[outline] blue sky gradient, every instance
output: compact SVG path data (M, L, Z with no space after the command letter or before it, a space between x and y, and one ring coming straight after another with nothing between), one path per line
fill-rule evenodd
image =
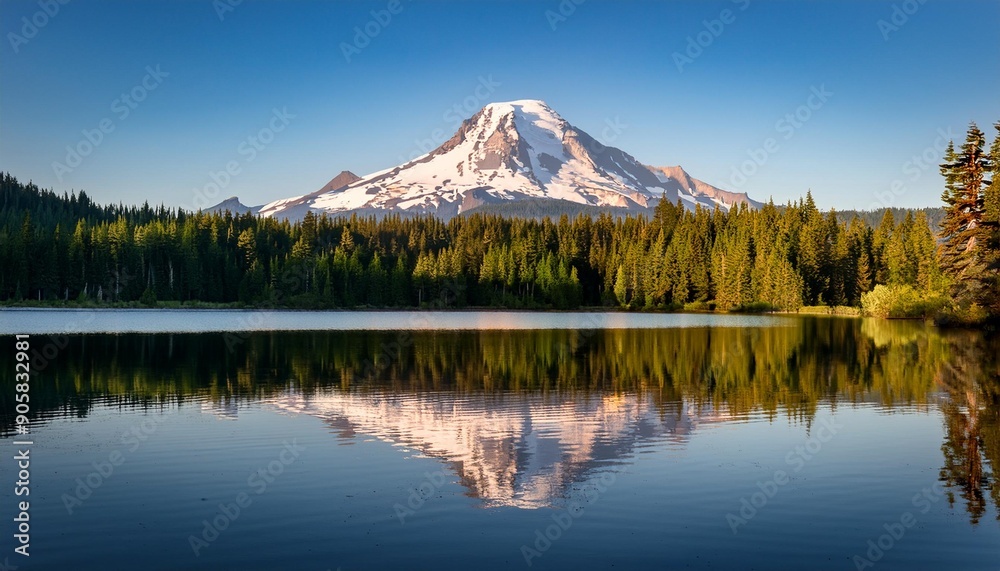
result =
M462 119L490 101L542 98L572 124L652 165L683 165L691 175L721 187L780 202L797 199L810 189L821 208L938 205L942 185L937 166L945 136L961 139L969 122L977 121L991 139L1000 116L1000 3L993 1L724 1L660 2L583 0L345 2L237 0L197 1L113 1L3 0L0 11L0 169L57 191L85 190L97 201L202 206L236 194L248 205L314 191L343 169L362 175L398 164L450 136ZM72 168L66 146L89 152ZM354 29L378 32L367 44ZM144 97L128 106L122 94Z

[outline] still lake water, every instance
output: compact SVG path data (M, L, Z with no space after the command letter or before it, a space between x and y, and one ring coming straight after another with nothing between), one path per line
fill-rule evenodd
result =
M0 392L3 456L0 462L4 558L20 569L478 569L1000 569L1000 486L994 482L1000 451L1000 343L973 332L945 332L914 323L807 317L494 312L437 314L401 313L73 311L0 311L0 329L6 334L30 332L37 357L32 378L31 558L13 555L14 428L12 375L5 375ZM14 370L13 350L4 350L2 368Z

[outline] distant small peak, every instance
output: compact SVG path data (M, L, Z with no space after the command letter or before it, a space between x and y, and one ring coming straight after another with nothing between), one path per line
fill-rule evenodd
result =
M347 170L343 170L338 175L333 178L325 185L321 188L319 192L327 192L340 190L361 179L361 178L352 172Z
M682 172L686 173L682 166L678 165L672 166L663 166L653 167L664 172Z

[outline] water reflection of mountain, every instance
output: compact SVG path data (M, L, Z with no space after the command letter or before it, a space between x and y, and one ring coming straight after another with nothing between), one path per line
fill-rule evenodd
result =
M223 399L214 401L204 401L200 403L202 413L211 415L221 420L237 420L239 415L239 407L238 402L232 399Z
M657 403L647 394L553 393L547 394L507 393L494 395L445 392L398 393L337 390L309 396L290 394L269 400L280 410L323 418L343 437L365 434L448 462L472 497L481 498L486 506L544 507L563 497L572 485L580 483L596 470L617 464L643 447L664 441L683 443L699 424L730 420L726 414L679 403Z
M954 501L964 503L975 520L988 502L1000 503L1000 487L993 482L1000 455L1000 342L979 332L949 332L911 322L803 317L784 327L719 328L701 327L654 330L449 331L395 332L263 332L233 337L221 334L83 335L54 339L32 336L32 347L51 356L32 363L31 408L35 430L54 417L85 417L99 406L160 408L164 403L211 403L211 413L230 418L249 402L296 397L294 402L325 418L340 431L371 434L458 462L473 495L531 502L540 477L556 488L600 465L660 439L681 438L700 422L755 414L810 423L820 402L836 406L867 401L888 409L904 406L933 411L942 395L949 402L939 407L945 424L941 478L955 488ZM475 425L480 444L423 433L425 420L447 433L447 406L467 417L490 407L470 408L474 402L503 404L504 419ZM330 398L337 395L391 395L410 406L392 410L405 430L372 420L389 413L375 406L359 416ZM0 379L0 436L10 436L15 418L13 375ZM0 352L0 369L14 370L14 352ZM561 414L588 420L576 424L562 420Z

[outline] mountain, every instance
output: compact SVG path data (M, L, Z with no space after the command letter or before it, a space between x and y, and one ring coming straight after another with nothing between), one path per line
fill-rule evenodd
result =
M340 190L361 179L361 178L352 172L344 170L332 179L318 191L320 193Z
M688 195L693 198L705 197L728 208L736 204L747 204L753 208L761 208L765 204L751 199L746 193L739 193L726 191L692 177L680 166L666 167L651 167L650 168L663 184L676 186L678 191L687 195L681 198L687 200Z
M362 179L350 171L344 170L320 189L312 193L297 197L275 201L261 207L259 213L263 216L273 216L295 220L303 218L308 211L315 208L314 205L317 199L323 196L342 191L350 185Z
M275 201L260 208L260 215L299 219L310 210L329 213L374 212L433 213L445 219L484 206L529 200L544 204L550 199L580 206L645 211L661 200L681 201L689 208L718 206L724 210L739 202L759 206L744 194L728 192L692 178L679 167L648 167L618 148L606 146L565 120L545 103L536 99L488 104L459 127L458 131L438 148L410 162L359 178L346 171L316 192Z
M257 214L261 208L260 206L252 207L247 206L241 203L237 197L233 196L211 207L205 209L204 212L209 213L221 213L227 211L237 215L249 213Z
M253 213L268 216L274 214L270 211L262 212L267 207L280 209L282 218L301 219L309 209L309 200L328 192L337 191L361 179L357 175L349 171L343 171L318 190L313 193L292 199L273 202L268 205L250 207L242 204L237 197L231 197L203 211L210 213L229 211L235 214Z

